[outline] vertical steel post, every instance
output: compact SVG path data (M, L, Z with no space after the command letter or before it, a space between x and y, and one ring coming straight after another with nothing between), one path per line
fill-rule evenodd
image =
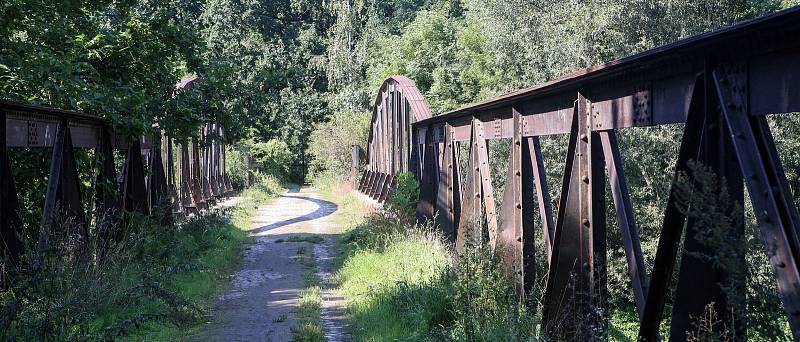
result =
M81 241L81 249L88 241L88 230L85 215L83 211L83 205L70 129L67 121L62 121L58 127L54 144L49 177L40 227L40 234L37 249L39 256L51 247L50 239L55 237L60 239L75 234Z
M458 219L460 215L460 185L457 154L452 132L452 128L449 124L445 124L444 128L443 156L443 160L439 169L438 186L436 201L435 225L441 229L444 235L449 241L454 243L456 239L455 231L458 224Z
M420 192L419 199L417 204L416 213L417 222L423 223L433 218L435 214L435 210L437 191L436 183L437 163L437 154L435 150L435 144L433 135L434 131L434 127L430 126L426 129L425 146L424 166L422 170L422 181L420 184Z
M206 208L206 203L203 190L202 177L200 158L201 154L199 145L196 139L193 139L192 144L191 166L192 190L193 198L198 211Z
M161 225L168 226L173 225L172 208L171 199L168 192L167 181L166 181L161 151L161 144L160 134L155 135L151 149L149 165L150 165L150 175L148 178L148 185L150 208L151 217L157 220Z
M514 286L517 298L524 303L525 289L525 283L523 249L523 206L531 207L533 203L523 203L523 172L522 132L521 115L513 108L513 134L509 156L508 171L506 175L504 192L502 199L500 212L501 216L498 234L498 240L497 247L501 256L504 270L510 279L514 279ZM533 176L528 173L528 177Z
M147 195L147 190L145 184L145 178L141 147L138 137L129 142L126 160L126 164L124 177L123 198L123 210L128 213L138 212L144 215L149 215Z
M605 325L597 314L602 315L605 304L604 256L605 252L604 173L602 169L602 155L600 151L599 139L591 130L591 103L579 93L575 108L563 184L546 292L544 325L546 334L555 339L573 339L582 340L594 338L603 338ZM563 325L564 320L570 315L579 315L581 319L580 324Z
M536 200L538 205L542 230L546 252L546 259L549 265L552 252L552 243L554 236L555 226L553 222L553 215L551 198L549 192L545 167L541 149L540 142L538 137L532 137L525 140L527 147L523 152L528 153L531 157L532 176L534 180L536 195Z
M462 200L461 216L459 222L456 238L456 251L460 254L468 243L479 243L482 237L481 231L482 207L482 194L480 170L477 153L478 153L477 142L478 138L476 123L476 118L471 119L471 132L466 177L464 185Z
M680 175L688 172L688 160L697 160L701 138L703 133L705 120L705 92L703 78L699 77L695 84L682 140L667 204L652 271L647 293L638 336L639 341L656 341L659 337L659 329L666 300L669 293L669 285L672 278L686 216L678 207L676 189Z
M479 119L475 119L474 124L476 136L474 143L476 151L476 165L479 170L480 177L481 197L486 216L488 230L489 244L490 248L495 249L498 237L498 222L493 185L492 185L489 165L488 154L489 153L483 127L483 122Z

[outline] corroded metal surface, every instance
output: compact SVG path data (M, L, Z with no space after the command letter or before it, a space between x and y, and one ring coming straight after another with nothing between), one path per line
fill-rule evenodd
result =
M639 340L658 341L663 311L671 301L671 340L680 340L690 328L690 317L699 317L710 300L716 303L721 318L737 339L745 337L745 308L736 307L745 293L721 290L720 283L743 283L733 272L716 267L709 258L695 258L696 251L717 256L718 248L696 237L701 229L677 207L676 187L680 175L689 171L690 160L699 161L728 182L731 199L743 203L745 184L770 256L778 289L795 339L800 339L800 217L764 115L800 111L800 40L794 39L800 32L800 6L720 30L695 36L626 58L588 68L536 86L519 90L434 117L424 109L414 123L394 119L397 98L413 97L418 105L424 103L409 81L394 76L382 85L376 98L370 138L368 166L359 188L366 192L382 191L374 182L403 171L413 171L421 185L418 219L434 220L432 224L453 240L459 253L470 240L500 248L504 268L514 280L521 300L534 283L545 280L542 331L553 339L584 340L607 336L606 235L619 234L624 248L633 297L641 320ZM684 122L684 131L652 271L648 275L614 130ZM556 134L569 136L556 218L552 211L538 137ZM491 179L486 141L500 139L511 141L499 222ZM463 178L450 167L457 163L452 145L469 144L469 156ZM606 184L610 186L618 226L609 234L606 230ZM545 253L549 268L547 274L537 275L531 267L536 253ZM535 234L542 234L546 251L533 251ZM742 237L742 225L730 227L729 237L734 241ZM538 206L541 228L533 228L533 210Z

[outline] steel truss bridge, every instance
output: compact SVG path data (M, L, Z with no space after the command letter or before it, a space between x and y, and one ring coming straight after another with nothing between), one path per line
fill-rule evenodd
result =
M115 131L108 119L84 113L9 102L0 102L0 206L0 255L6 264L0 275L0 286L9 286L13 280L14 272L24 251L24 245L20 238L22 226L18 196L11 168L9 149L51 149L52 153L36 251L38 255L56 247L61 239L78 237L78 245L84 245L90 241L89 225L95 222L97 239L102 242L120 241L126 228L126 217L133 213L151 216L163 225L172 225L175 215L188 215L204 209L217 198L233 190L226 168L224 129L217 123L205 123L198 133L199 139L180 142L172 139L169 133L160 130L155 136L129 137ZM92 199L93 209L90 213L85 212L75 155L76 149L94 149L96 158L93 169ZM114 150L120 151L124 156L121 170L117 170ZM191 86L196 77L179 83L179 87ZM65 230L70 230L70 236L66 236Z
M734 276L727 270L716 267L710 258L695 257L691 252L716 253L714 247L694 238L702 233L678 207L675 189L679 174L689 171L690 161L698 161L726 180L732 200L744 203L745 185L775 274L776 285L795 339L800 341L800 218L765 116L770 114L800 112L800 7L686 39L615 61L588 68L536 86L520 90L433 117L412 81L400 75L387 78L375 99L365 169L358 182L359 190L381 201L393 190L398 172L413 171L420 183L420 196L417 209L419 219L432 221L460 252L468 239L488 235L487 243L498 251L507 274L515 280L516 293L523 299L538 279L546 279L543 307L543 328L564 321L583 323L544 332L559 340L589 340L604 330L608 320L597 312L608 312L606 277L606 233L609 228L622 237L630 284L640 322L639 341L660 340L659 329L668 296L674 289L669 340L683 340L690 329L690 317L700 317L707 303L715 301L718 314L739 338L746 338L746 308L735 307L745 294L724 292L719 285ZM685 124L652 272L647 272L615 131L675 123ZM550 135L569 135L557 211L552 209L539 138ZM511 139L504 194L496 194L492 187L487 140ZM606 226L606 181L610 186L618 227ZM534 253L546 253L549 264L547 274L535 274ZM743 225L728 227L733 240L743 237ZM462 170L458 150L469 149L467 168ZM546 251L535 251L534 236L543 235ZM679 270L677 284L670 285L676 266ZM484 219L487 231L473 223ZM534 215L539 215L540 227L534 226ZM354 163L362 159L355 148ZM494 202L501 195L499 213Z

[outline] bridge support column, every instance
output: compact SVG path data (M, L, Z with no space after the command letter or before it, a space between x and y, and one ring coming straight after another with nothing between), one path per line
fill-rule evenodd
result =
M748 65L743 64L724 65L713 72L713 81L719 100L724 121L732 134L728 135L742 172L764 243L771 249L770 260L777 282L777 287L792 330L794 340L800 340L800 256L797 251L800 246L800 215L793 199L791 189L788 182L767 121L764 116L753 116L749 107ZM739 307L740 315L745 311Z
M436 197L437 195L436 176L438 172L438 167L436 145L433 138L434 128L429 126L426 131L424 150L424 160L420 185L419 197L416 210L416 218L419 223L423 223L435 216Z
M597 133L591 131L592 105L580 92L574 109L561 194L546 289L543 323L544 332L551 338L557 340L584 340L605 338L607 307L606 303L605 252L605 183L602 152ZM563 324L576 321L567 317L582 317L578 324Z
M453 138L452 127L447 123L444 128L443 156L438 178L436 202L436 218L435 225L442 231L444 235L450 242L454 243L456 239L455 231L459 223L461 202L459 165L457 145Z
M157 220L161 224L167 226L172 225L173 221L172 214L172 205L168 191L167 182L165 176L161 150L162 146L161 137L159 133L154 138L151 150L149 163L150 167L150 175L148 178L148 187L150 206L150 211L153 218Z
M88 240L88 232L75 160L71 134L68 122L64 120L58 127L54 144L47 189L40 227L40 233L37 248L37 253L40 257L57 242L70 236L78 236L80 240L80 248L84 249Z
M515 289L519 302L525 302L525 296L530 290L535 281L535 269L533 205L534 184L533 161L529 139L522 139L522 127L521 114L513 108L513 135L504 192L501 204L501 223L499 228L498 245L503 261L504 270L515 282Z
M463 190L461 213L456 234L456 249L457 253L461 253L468 244L480 243L482 238L482 220L483 216L482 203L483 196L478 155L478 140L482 139L482 135L478 136L476 123L477 119L473 118L470 124L469 159L467 164L466 177ZM424 177L426 171L422 170Z
M149 215L149 210L147 196L147 189L145 185L145 179L141 148L139 138L135 138L129 142L125 166L123 194L123 210L128 213L138 212L144 215Z

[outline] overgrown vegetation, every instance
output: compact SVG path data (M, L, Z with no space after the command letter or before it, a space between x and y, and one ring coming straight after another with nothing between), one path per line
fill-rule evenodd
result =
M189 219L174 227L163 227L141 216L130 224L122 241L112 245L101 255L98 240L93 240L83 251L65 254L64 249L52 250L40 255L29 251L13 288L1 293L0 337L4 339L29 340L183 340L204 322L213 296L221 291L241 258L241 249L256 205L270 197L269 192L279 191L263 184L245 192L246 199L235 207L215 210Z
M345 250L342 255L342 265L337 275L339 290L347 300L353 334L358 341L417 340L497 341L524 341L533 337L535 317L526 311L524 305L518 305L510 282L502 272L497 256L479 244L471 244L467 252L455 258L440 236L428 227L410 224L411 217L397 217L401 212L387 210L374 213L363 222L345 233L340 242Z
M299 298L299 307L295 313L297 318L297 323L292 329L292 342L326 342L324 327L320 315L320 310L322 302L321 290L322 292L320 281L315 272L315 264L313 255L310 255L304 282L304 288L300 291Z
M255 180L268 192L277 187L278 179L301 182L313 175L315 184L327 188L349 177L352 145L366 146L371 108L377 87L387 75L405 74L415 81L435 114L507 91L545 81L579 69L798 4L798 0L668 0L532 1L510 0L340 0L66 1L8 0L0 3L0 99L77 109L112 119L116 130L130 135L153 134L154 122L180 140L196 136L200 124L216 120L226 128L227 142L240 142L228 153L227 164L237 190L248 184L245 158L252 158ZM101 264L86 255L96 255L96 240L81 254L50 255L39 263L31 254L37 239L50 153L49 149L12 151L11 169L18 188L24 225L20 233L30 253L16 288L1 295L6 310L17 310L7 330L15 333L28 326L42 334L62 337L107 336L97 332L110 326L107 335L141 330L160 316L176 321L191 321L197 314L191 303L164 295L180 289L160 267L176 266L201 257L179 247L216 236L188 225L172 229L139 222L109 260ZM682 125L620 131L619 139L647 269L651 270ZM405 242L420 248L443 248L436 237L412 225L408 213L414 210L414 198L402 197L391 207L348 235L348 243L365 265L403 257ZM744 202L748 311L761 315L747 327L763 339L782 338L786 319L776 299L773 278L748 205ZM608 281L614 333L630 337L636 320L621 240L615 229L608 229ZM799 116L769 118L796 202L800 202L800 155L795 132L800 128ZM541 138L551 197L557 199L565 147L564 136ZM454 261L436 262L430 273L410 275L408 297L419 293L414 287L436 288L444 279L457 283ZM76 154L85 208L91 208L94 152L80 149ZM507 151L500 143L490 147L496 190L501 190ZM422 320L446 322L436 335L462 339L460 315ZM488 285L497 281L489 270L493 255L475 252L484 256L474 261ZM106 319L108 312L135 308L142 303L155 303L139 317L127 312ZM175 90L176 80L193 74L202 80L189 89ZM117 288L124 289L98 298L76 294ZM726 216L716 216L706 226L719 229ZM539 254L536 271L543 275L547 264ZM383 284L392 299L398 284ZM415 305L379 302L403 310ZM43 273L65 281L57 282L34 275ZM511 310L497 293L498 307ZM191 269L188 273L211 274L207 269ZM412 186L405 178L400 193ZM609 228L616 225L609 209ZM530 313L518 313L521 323ZM74 261L75 269L63 266Z
M335 95L330 102L334 110L355 111L371 109L374 94L385 77L394 74L403 74L414 80L434 113L439 113L507 91L543 82L583 67L625 56L682 38L796 5L798 1L599 1L591 2L559 1L408 1L382 3L365 1L333 1L332 6L335 17L329 49L329 88ZM636 223L640 234L646 269L651 272L683 126L667 125L618 131L623 166L628 180ZM739 252L745 255L747 312L753 318L747 328L750 339L786 340L786 317L776 296L775 281L749 203L739 203L745 216L745 230ZM609 332L614 339L635 339L638 326L624 251L610 197L607 202L608 281L611 325ZM797 204L800 183L797 172L800 168L795 132L800 126L798 115L781 115L768 118ZM548 184L554 208L559 197L566 143L566 136L541 137ZM502 193L508 153L508 141L494 141L489 144L492 179L496 194ZM715 220L706 220L700 229L717 230L734 221L725 213L713 213ZM349 175L348 165L331 164L329 168L340 182ZM671 298L667 304L661 335L669 333ZM537 274L546 274L546 259L540 253L536 257ZM388 214L405 225L404 231L412 225L397 214ZM544 250L543 240L537 236L536 250ZM341 152L339 159L349 160L350 150ZM324 145L324 134L311 140ZM463 149L459 157L462 163L469 159ZM358 236L372 234L365 228ZM734 203L718 203L720 208ZM542 225L535 216L537 228ZM320 177L327 184L332 180Z

